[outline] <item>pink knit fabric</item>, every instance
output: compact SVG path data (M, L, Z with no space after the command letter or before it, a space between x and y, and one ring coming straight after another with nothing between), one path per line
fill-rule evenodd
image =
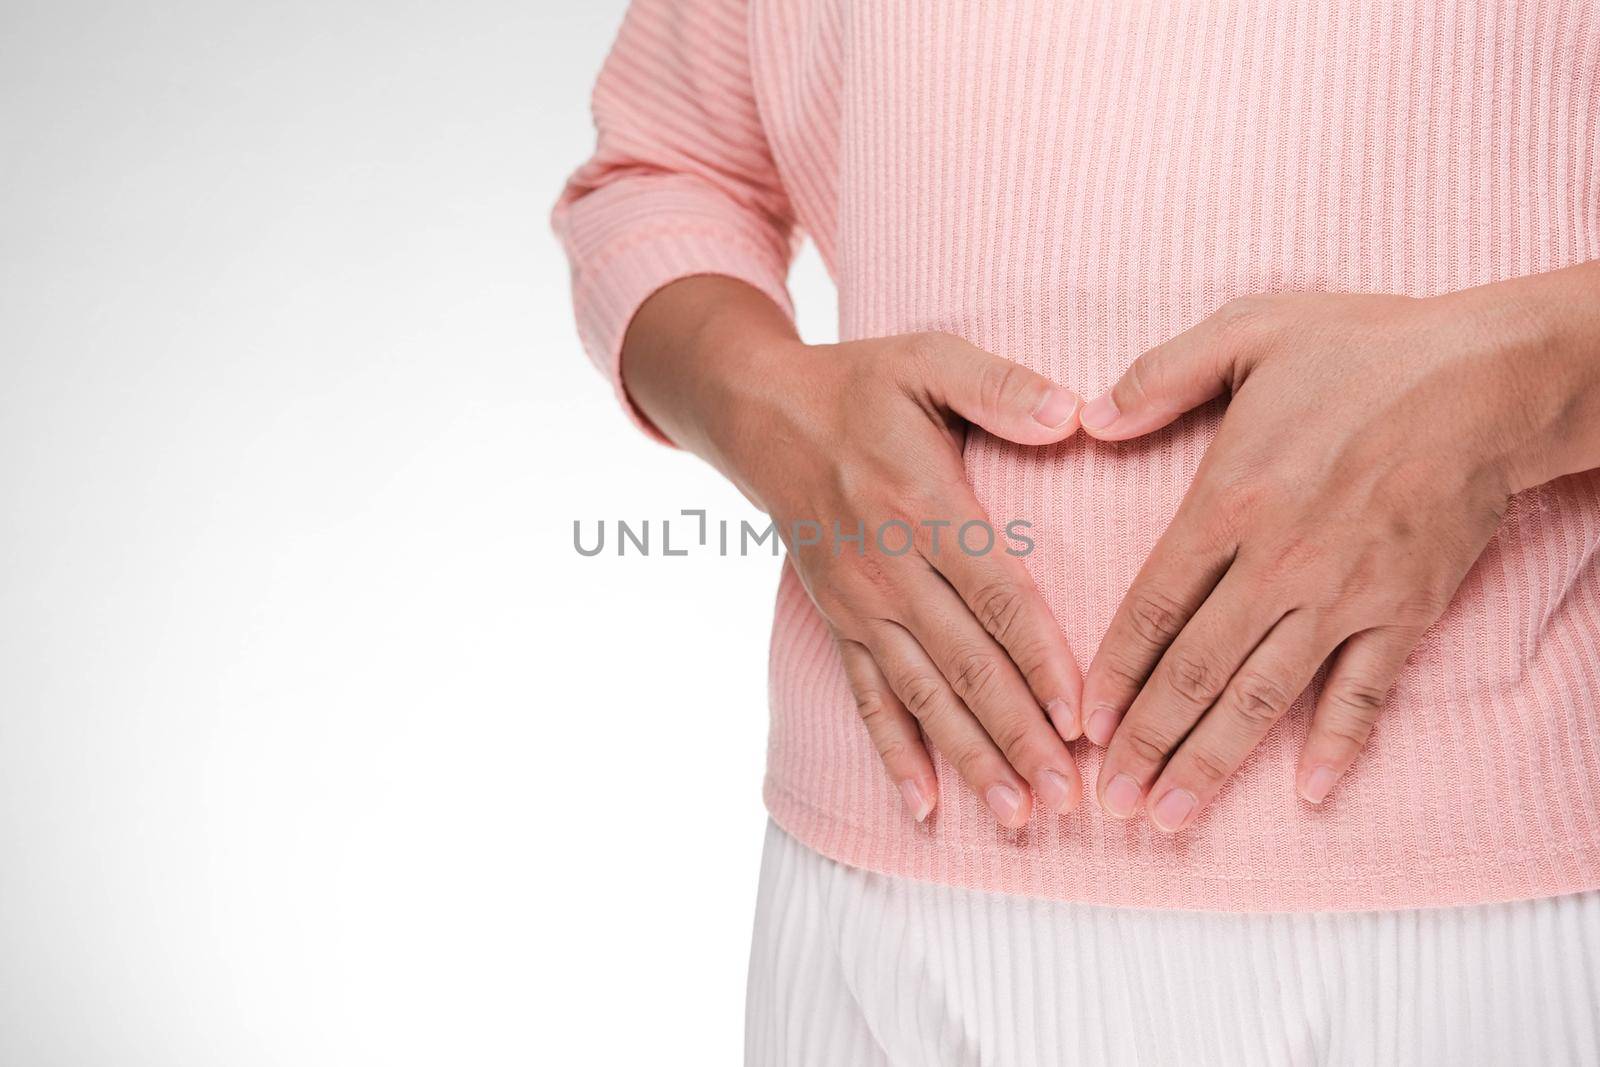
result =
M1434 294L1600 258L1600 7L1589 0L1459 0L1425 4L1286 1L1140 3L938 0L635 0L594 94L600 146L567 186L555 220L573 259L578 325L588 351L615 382L621 337L634 310L657 287L687 274L715 272L747 280L780 301L794 235L813 238L839 286L843 338L946 329L1093 396L1148 347L1184 329L1236 294L1312 289ZM1364 756L1320 810L1295 797L1292 772L1308 721L1302 700L1192 829L1176 837L1102 816L1092 801L1068 818L1039 812L1022 832L1004 832L941 762L941 802L927 826L912 822L859 723L828 633L790 570L783 572L771 645L771 734L766 799L775 820L809 846L849 864L951 884L1118 905L1245 910L1366 909L1483 902L1600 888L1600 475L1593 472L1522 493L1447 613L1414 654ZM1221 416L1214 406L1149 439L1115 446L1080 437L1036 452L974 435L966 469L993 518L1032 520L1038 547L1027 564L1080 657L1092 654L1131 579L1178 506ZM1097 749L1076 746L1089 781L1098 773Z

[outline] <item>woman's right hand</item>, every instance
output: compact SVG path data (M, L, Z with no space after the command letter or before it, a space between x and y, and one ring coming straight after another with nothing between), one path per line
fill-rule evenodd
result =
M949 335L928 333L819 346L799 342L787 320L760 292L731 278L699 276L670 284L649 299L632 321L623 350L623 373L631 399L673 442L708 459L773 519L797 573L834 635L863 721L893 781L920 822L937 802L936 777L923 734L1006 827L1027 823L1034 794L1057 813L1071 811L1081 796L1081 779L1065 742L1081 735L1081 671L1066 639L1005 534L1006 516L991 527L965 476L960 454L968 422L1020 445L1046 445L1076 431L1081 400L1048 379Z

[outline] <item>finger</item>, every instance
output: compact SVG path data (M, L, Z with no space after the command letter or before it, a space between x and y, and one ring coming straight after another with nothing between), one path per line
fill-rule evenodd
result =
M1296 776L1297 790L1303 798L1314 804L1322 803L1368 741L1381 708L1421 633L1409 628L1385 627L1367 630L1350 637L1340 649L1317 706Z
M1046 806L1060 814L1074 809L1081 794L1081 778L1064 741L1048 720L1008 653L985 631L966 604L935 570L929 569L924 582L902 600L904 623L941 672L954 694L973 714L1013 768L1029 782Z
M1260 592L1258 581L1247 569L1236 566L1228 573L1166 651L1109 743L1097 785L1102 807L1112 816L1131 817L1166 763L1195 726L1222 695L1232 677L1283 614Z
M1081 399L1076 393L1019 364L976 347L950 334L925 334L914 339L914 374L907 386L925 392L931 400L994 435L1023 445L1043 445L1063 440L1077 430Z
M932 761L923 742L916 720L897 697L865 646L856 641L840 638L838 642L842 663L860 715L890 777L898 786L909 810L917 822L924 821L937 803L937 780Z
M1186 502L1169 529L1157 543L1118 608L1092 660L1084 682L1081 703L1085 735L1094 743L1106 747L1167 649L1214 588L1233 561L1234 545L1217 539L1196 517L1200 511Z
M1149 793L1148 808L1153 824L1166 832L1177 832L1193 821L1305 689L1338 642L1310 613L1301 611L1285 615L1255 649L1229 681L1225 690L1171 757Z
M1032 807L1026 783L1008 762L973 714L962 704L916 639L902 625L882 618L870 625L865 643L902 704L917 719L931 744L946 758L972 790L981 797L1002 824L1015 829L1026 824Z
M925 556L954 589L986 632L1002 647L1023 678L1034 699L1063 739L1070 741L1082 735L1080 708L1083 679L1081 669L1064 633L1019 557L1002 548L987 523L977 518L983 530L970 545L961 532L968 527L958 525L953 544L941 544L939 552L928 551ZM975 497L968 499L968 513L981 516L982 510Z
M1091 435L1102 440L1122 440L1146 434L1171 423L1182 414L1224 393L1234 378L1239 361L1251 355L1248 303L1240 300L1138 357L1109 391L1088 403L1080 414L1081 426Z

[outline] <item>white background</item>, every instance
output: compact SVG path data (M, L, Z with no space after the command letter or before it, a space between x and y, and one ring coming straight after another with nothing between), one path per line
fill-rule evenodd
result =
M0 1064L88 1067L626 1062L690 1051L692 1062L735 1063L760 839L767 627L778 565L771 559L582 559L572 548L572 520L655 519L695 506L735 521L754 513L708 470L637 435L578 349L568 312L566 266L547 227L549 205L592 143L586 96L624 7L620 0L92 3L8 0L0 10L0 937ZM808 255L794 281L807 337L825 340L834 316L826 277Z

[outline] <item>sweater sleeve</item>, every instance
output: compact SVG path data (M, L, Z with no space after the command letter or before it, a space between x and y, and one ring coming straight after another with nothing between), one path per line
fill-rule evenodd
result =
M775 168L755 101L748 50L747 0L633 0L593 92L592 109L598 136L594 155L570 177L553 213L553 225L569 256L578 333L586 352L612 383L629 416L652 437L666 441L629 400L620 375L621 345L630 320L646 298L671 281L698 274L727 275L756 287L792 315L785 283L794 243L793 213Z

